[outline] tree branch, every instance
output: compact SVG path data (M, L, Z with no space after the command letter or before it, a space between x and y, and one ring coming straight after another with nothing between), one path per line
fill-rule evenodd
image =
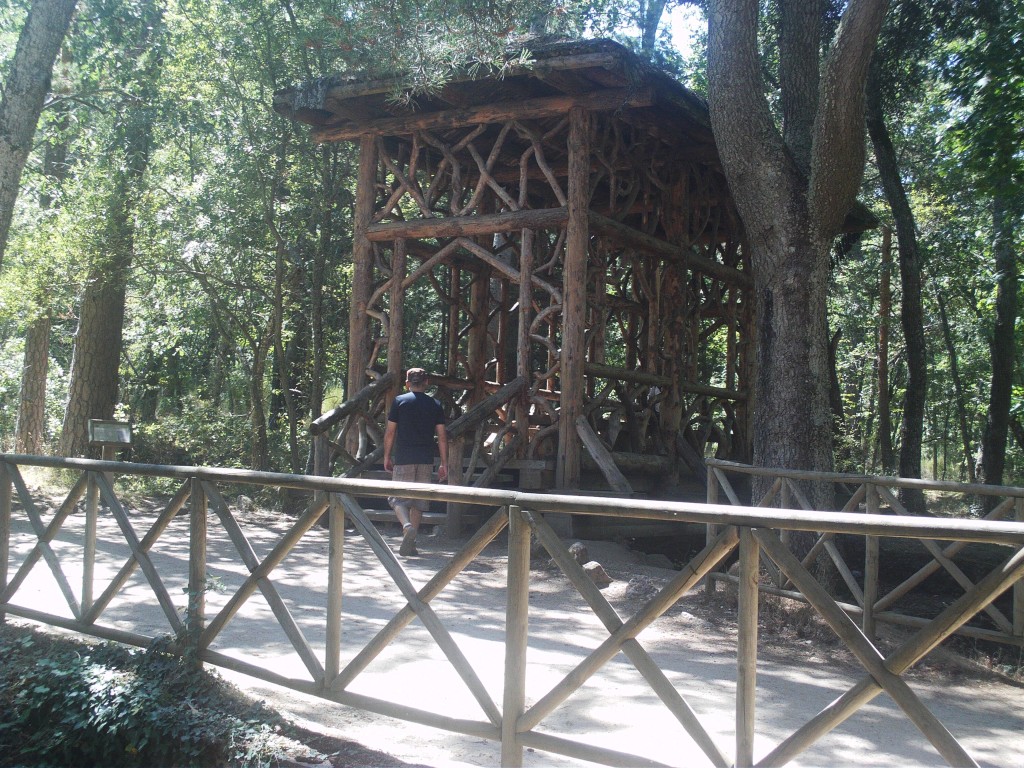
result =
M815 122L808 205L815 234L822 241L828 240L838 233L859 189L863 173L865 146L864 110L865 88L869 65L888 5L888 0L851 0L843 16L823 68L819 106Z

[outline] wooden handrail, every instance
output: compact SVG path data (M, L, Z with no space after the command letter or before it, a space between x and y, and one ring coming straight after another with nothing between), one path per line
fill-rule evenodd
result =
M909 488L960 493L971 495L998 496L1024 498L1024 487L1010 486L999 486L908 478L802 470L758 467L717 459L706 459L707 466L718 468L724 471L763 477L784 477L803 481L845 483L850 485L871 484L899 488Z
M309 429L310 433L315 436L322 434L345 417L356 411L366 402L391 385L395 377L393 373L387 373L364 387L350 399L312 422Z
M109 461L0 453L0 461L20 465L111 472L115 474L204 480L214 482L247 484L378 497L397 496L433 501L451 501L497 507L511 505L540 512L563 513L665 521L680 521L721 526L762 527L859 535L876 535L903 538L928 538L1024 546L1024 523L946 518L898 518L891 515L773 509L688 502L577 496L455 486L327 477L204 467L149 465Z

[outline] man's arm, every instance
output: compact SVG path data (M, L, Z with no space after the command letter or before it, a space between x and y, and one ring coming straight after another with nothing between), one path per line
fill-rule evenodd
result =
M384 469L389 472L393 470L392 455L393 448L397 431L397 422L388 420L384 437Z
M447 430L445 424L441 423L436 425L435 430L437 437L440 459L440 463L438 471L438 478L441 483L446 482L448 477L448 443Z

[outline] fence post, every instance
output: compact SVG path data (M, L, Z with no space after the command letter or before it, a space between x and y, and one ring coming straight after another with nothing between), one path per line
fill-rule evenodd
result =
M325 674L324 689L328 691L340 671L340 655L342 620L343 574L345 530L345 511L336 494L331 493L330 497L329 516L329 553L326 620Z
M528 639L528 616L530 545L531 529L519 507L509 506L508 561L504 687L501 728L501 765L505 768L520 768L523 763L523 748L517 732L517 724L525 708L526 658Z
M714 467L709 467L707 486L707 504L712 505L718 504L719 498L719 488L718 469ZM715 570L711 570L704 578L704 588L706 594L714 594L717 590L717 581L714 577ZM717 536L719 532L719 526L709 523L706 527L706 537L705 546L709 545Z
M740 528L738 597L739 601L737 663L736 722L736 768L746 768L753 765L753 747L755 731L755 713L758 625L759 578L760 566L759 545L750 528Z
M792 509L792 494L789 478L782 477L782 482L780 490L780 502L779 507L782 509ZM775 572L775 586L781 590L785 587L787 579L780 567ZM787 529L782 529L779 534L781 541L789 549L792 538L791 531Z
M207 502L201 479L194 477L191 481L188 606L186 617L186 656L191 655L192 662L198 669L202 666L199 643L205 624L205 606L207 542Z
M83 557L81 607L83 616L91 609L93 602L93 589L95 565L99 500L100 492L93 473L89 471L86 500L84 538L83 543Z
M1024 581L1019 580L1014 584L1013 591L1013 633L1016 638L1020 639L1024 639ZM1017 522L1024 523L1024 499L1017 499L1015 503L1015 518Z
M8 583L8 574L10 539L12 512L12 489L13 483L7 468L6 462L0 462L0 592L6 591ZM6 623L6 613L0 610L0 625Z
M875 605L878 599L879 588L880 540L878 536L865 536L865 556L863 602L862 629L868 638L874 639L877 635L875 612ZM880 506L878 488L873 484L866 484L866 510L868 514L878 514Z

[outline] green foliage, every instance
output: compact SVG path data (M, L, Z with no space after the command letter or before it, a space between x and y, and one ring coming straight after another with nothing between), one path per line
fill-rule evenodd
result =
M247 414L229 414L214 403L189 396L178 413L163 414L158 421L136 425L133 435L131 460L142 463L234 467L242 469L248 456L251 439L250 423Z
M275 730L281 720L261 706L249 704L233 693L216 676L187 666L181 659L165 652L158 644L145 652L108 644L91 647L54 639L39 633L4 626L0 632L0 652L5 660L0 676L0 765L67 766L265 766L274 763L281 745Z

